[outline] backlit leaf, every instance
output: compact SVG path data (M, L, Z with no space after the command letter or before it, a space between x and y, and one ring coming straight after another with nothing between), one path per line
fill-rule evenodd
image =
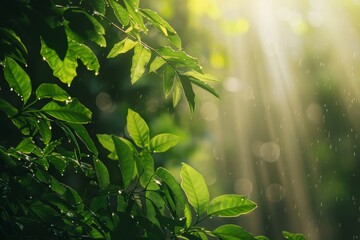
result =
M187 74L188 72L184 74L182 74L182 77L183 81L189 81L200 87L209 92L215 96L219 98L219 96L215 89L211 86L206 83L201 77L202 76L196 76L200 78L196 78ZM201 75L199 74L201 73L197 74L195 75ZM193 72L195 72L194 70ZM193 73L192 75L194 75Z
M92 114L90 110L88 109L83 105L76 99L71 99L73 100L69 103L65 105L61 105L53 101L45 105L41 110L47 114L57 119L68 122L73 123L82 123L82 124L90 122Z
M154 72L157 70L166 63L164 59L160 57L156 56L152 62L151 63L149 67L149 73Z
M226 224L219 227L212 231L212 233L220 239L225 240L256 240L256 238L250 233L244 230L244 229L237 225L230 224Z
M148 146L150 137L149 136L149 130L148 126L144 120L143 120L139 114L134 111L130 109L128 110L127 121L127 129L130 135L130 136L138 147L144 148Z
M96 135L100 143L103 147L109 151L110 151L110 154L107 156L111 159L116 160L118 159L115 149L115 146L113 140L112 141L112 136L107 134L98 134Z
M173 99L173 107L175 108L181 99L182 93L182 89L181 82L178 75L176 73L175 75L175 79L174 77L175 82L174 82Z
M174 85L175 79L174 80L176 72L175 71L170 65L166 65L164 68L163 73L163 84L165 96L167 98L171 91Z
M187 78L183 76L179 76L182 88L182 89L184 92L186 99L188 103L191 114L194 110L195 106L195 94L193 90L192 86L190 82Z
M100 189L106 189L107 187L110 183L110 178L108 170L106 167L98 158L94 157L94 162L95 170L97 177Z
M182 181L181 186L185 192L189 202L194 208L196 212L200 215L204 213L209 203L209 194L207 186L204 177L198 172L190 166L182 162L182 168L180 173Z
M132 0L124 0L125 5L129 15L134 25L134 27L145 32L147 32L147 29L140 14L138 13L138 9L136 4L134 4Z
M113 58L122 53L126 53L127 52L133 48L139 43L127 38L126 38L121 41L115 44L108 54L107 58Z
M127 26L129 23L130 19L129 14L126 9L121 6L120 4L113 0L109 0L109 2L111 6L113 9L114 13L117 18L121 23L123 26Z
M100 14L105 15L106 11L106 7L105 0L90 0L90 2L95 11L99 12Z
M215 198L211 201L208 207L207 212L208 215L212 215L222 217L234 217L238 216L242 214L245 214L250 212L256 208L256 204L243 196L232 194L228 194L226 195L222 195Z
M85 145L89 151L90 151L96 156L98 155L98 151L93 141L88 132L82 124L79 124L70 123L66 124L68 125L74 130L76 134Z
M9 57L6 57L5 60L4 75L9 85L16 93L20 95L24 102L24 104L27 102L31 94L32 88L30 79L26 72L20 67L16 61Z
M19 143L15 149L15 151L18 151L26 154L30 154L36 147L36 146L34 142L31 138L27 137L29 138L26 138Z
M151 54L150 50L140 44L139 44L135 46L134 50L134 54L132 58L131 75L131 80L132 84L136 83L143 74L144 74L146 65L147 65L150 60L151 56Z
M71 98L70 97L67 92L58 86L57 84L43 83L37 88L36 93L36 97L40 99L45 98L51 98L57 101L67 101Z
M140 184L144 187L147 185L153 176L154 172L154 160L151 155L147 152L143 152L137 157L136 161L137 165L137 170L140 177Z
M172 134L168 134L166 133L164 134L160 134L155 136L150 140L150 144L149 146L151 151L156 152L164 152L168 150L170 148L176 145L180 140L181 139L177 136Z
M145 17L149 19L154 27L155 27L165 35L177 48L181 48L181 40L176 31L160 16L157 13L150 9L142 9L141 11L144 15Z

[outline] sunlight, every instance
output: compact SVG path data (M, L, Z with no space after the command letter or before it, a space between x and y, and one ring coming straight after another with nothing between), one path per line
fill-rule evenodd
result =
M242 1L216 1L222 16L210 25L211 15L205 22L211 32L226 45L229 62L224 75L222 99L218 108L211 105L207 106L209 113L216 111L216 118L210 127L216 134L216 144L221 145L221 151L223 175L228 177L222 180L222 184L232 184L236 193L247 195L259 203L259 209L249 216L251 220L239 220L241 224L257 234L266 234L280 240L280 231L286 229L305 233L311 240L331 239L327 236L341 236L343 223L331 216L336 211L339 197L335 185L343 181L335 174L343 168L335 161L341 149L345 155L348 170L355 176L355 170L348 166L356 166L356 144L357 134L360 130L359 116L360 80L360 40L357 19L360 12L359 1L270 1L266 0ZM210 60L213 67L223 65L223 60ZM352 201L354 211L358 212L358 202L354 196ZM206 121L213 115L201 117ZM356 193L349 191L348 195L358 196ZM352 233L353 239L358 239L356 233ZM345 133L339 133L340 125ZM355 213L354 219L360 220ZM201 113L205 112L205 103ZM334 143L335 136L338 141Z

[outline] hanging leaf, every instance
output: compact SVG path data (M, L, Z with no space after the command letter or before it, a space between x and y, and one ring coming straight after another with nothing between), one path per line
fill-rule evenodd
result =
M91 151L97 158L98 154L98 151L93 141L88 132L82 124L78 124L68 123L66 124L71 127L75 132L76 134L85 145L89 151Z
M95 72L95 75L97 75L99 71L100 65L96 56L90 48L83 44L80 44L75 41L70 41L69 46L70 44L70 50L74 51L76 53L76 57L80 59L82 62L87 68L87 69Z
M264 236L256 236L255 239L258 240L268 240L270 239Z
M51 125L49 120L44 116L43 117L43 118L37 120L36 123L39 130L40 135L41 135L43 140L45 144L48 144L50 141L52 136Z
M115 15L120 22L123 26L127 26L129 23L130 19L128 11L120 5L120 4L113 0L109 0L109 2L111 6L113 9Z
M113 140L112 141L112 136L107 134L98 134L96 135L100 143L103 147L109 151L110 151L110 154L107 156L111 159L116 160L118 159L115 149L115 146Z
M149 129L146 123L141 117L139 114L134 111L130 109L128 109L127 122L127 129L130 135L130 136L138 147L145 148L148 146L149 142Z
M13 89L16 93L20 95L24 102L24 104L27 102L31 94L32 88L30 79L26 72L20 67L16 61L9 57L6 57L5 60L4 75L11 89Z
M96 175L98 180L99 186L102 189L106 189L110 183L110 178L108 170L106 167L98 158L94 157L94 163Z
M71 98L66 91L59 87L57 84L43 83L37 88L36 92L36 96L38 99L47 98L51 98L57 101L69 101Z
M200 79L192 77L194 76L190 76L187 74L186 73L189 73L187 71L185 74L182 74L182 77L183 81L189 81L200 87L209 92L215 96L219 98L219 96L215 89L200 78ZM194 70L193 72L195 72Z
M170 134L164 133L166 134L161 134L157 135L150 140L149 149L155 153L156 152L164 152L168 150L170 148L176 145L180 140L181 139L177 136L172 134Z
M144 74L146 65L147 65L150 60L151 56L151 54L150 50L140 44L137 44L134 49L134 54L132 58L131 75L131 82L132 84L136 83L143 74Z
M6 28L0 28L0 39L2 39L1 43L0 43L3 53L2 51L3 56L7 56L26 64L25 56L28 54L27 50L25 46L22 42L20 38L13 30Z
M181 82L179 78L178 74L175 74L174 82L173 99L173 107L175 108L181 99L182 93L182 89Z
M183 76L179 76L181 85L185 95L187 101L189 106L190 112L193 113L195 106L195 94L192 87L191 83Z
M63 15L68 22L65 26L66 28L67 36L72 39L83 44L90 40L102 47L106 47L106 41L103 35L105 34L105 30L101 23L99 23L97 19L84 11L79 9L73 8L67 8Z
M166 65L164 68L163 73L163 84L165 96L167 98L171 91L174 85L175 80L175 76L176 72L175 71L170 65Z
M220 239L225 240L256 240L256 238L250 233L244 230L244 229L237 225L230 224L226 224L219 227L212 231L212 233Z
M126 38L121 41L115 44L108 54L107 58L113 58L117 56L122 53L126 53L127 52L133 48L139 43L127 38Z
M92 114L90 110L88 109L83 105L76 99L71 99L73 100L69 103L65 105L60 105L54 101L50 102L44 106L41 110L47 114L57 119L68 122L73 123L80 123L82 124L90 122Z
M306 240L306 237L302 234L296 233L292 233L287 231L283 231L282 233L285 238L289 240Z
M250 212L256 208L256 204L250 200L244 197L244 196L232 194L228 194L226 195L222 195L215 198L211 201L208 207L207 212L208 215L212 215L222 217L234 217L238 216L242 214L245 214Z
M150 9L142 9L141 11L146 18L150 20L153 26L155 27L165 35L169 40L171 42L178 48L181 48L181 40L176 31L160 16L157 13Z
M149 73L157 71L160 67L164 65L166 62L163 58L156 56L152 62L151 63L149 67Z
M125 5L129 15L135 28L145 32L147 32L147 29L140 14L137 12L139 11L136 4L134 4L132 0L124 0Z
M120 169L123 182L124 188L127 188L130 184L133 178L134 174L135 164L133 156L133 153L126 143L120 138L113 136L112 135L112 140L113 140L117 156L118 156L119 164Z
M200 73L202 73L202 68L199 63L197 59L187 54L183 51L177 50L175 50L168 46L164 46L166 47L159 47L158 52L162 58L168 61L174 65L177 69L188 69L186 70L192 69Z
M192 205L199 216L204 213L209 203L209 194L207 186L205 180L202 175L190 166L182 162L182 168L180 173L182 181L181 186L185 192L186 195L190 204Z

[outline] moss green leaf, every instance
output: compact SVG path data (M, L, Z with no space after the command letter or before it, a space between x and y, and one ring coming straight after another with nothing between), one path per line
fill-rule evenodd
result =
M90 110L88 109L83 105L76 99L72 99L68 104L62 105L59 104L53 101L45 105L41 110L47 114L55 118L66 122L75 123L80 123L82 124L90 122L92 114Z
M209 192L204 177L198 172L190 166L182 162L182 168L180 173L182 181L181 180L181 185L188 199L189 203L193 206L195 210L199 215L203 214L208 206L209 202Z
M31 94L32 89L30 77L27 74L22 68L16 61L9 57L6 57L5 60L4 75L11 89L13 89L16 93L20 95L24 102L24 104L27 102Z
M195 94L193 90L192 86L189 80L185 77L181 75L179 77L182 88L182 89L184 92L189 108L191 113L193 113L195 106Z
M227 195L222 195L215 198L211 201L208 207L207 212L208 215L212 215L222 217L234 217L238 216L242 214L245 214L250 212L256 208L256 204L250 200L244 197L244 196L232 194L225 194Z
M139 43L128 38L126 38L121 41L115 44L108 54L107 58L113 58L122 53L126 53L127 52L133 48Z
M170 65L166 65L164 68L163 73L163 86L166 99L167 98L171 91L174 85L175 80L175 76L176 72L175 71Z
M127 129L130 135L130 136L138 147L145 148L148 146L150 137L149 134L149 130L148 126L144 120L145 119L142 119L140 115L134 111L130 109L128 110L127 121Z
M177 136L172 134L164 133L165 134L160 134L153 137L150 141L149 147L151 151L156 152L164 152L168 150L170 148L176 145L180 140L181 139Z
M237 225L230 224L226 224L219 227L212 231L212 233L220 239L225 240L256 240L256 238L250 233L244 230L244 229Z
M178 75L179 74L175 74L174 81L173 99L173 107L175 108L181 99L182 95L182 87L180 79Z
M98 180L99 186L102 189L106 189L110 183L110 178L109 173L107 168L98 158L94 157L94 163L96 175Z
M135 46L134 50L134 54L132 58L131 75L131 80L132 84L136 83L143 74L144 74L146 65L147 65L150 60L151 56L151 54L150 50L140 44L139 44Z
M57 101L68 101L71 99L68 93L56 84L44 83L37 88L36 92L36 96L38 99L47 98L51 98Z

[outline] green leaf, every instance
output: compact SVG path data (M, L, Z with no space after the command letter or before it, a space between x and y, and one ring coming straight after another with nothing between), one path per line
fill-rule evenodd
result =
M25 154L30 154L36 147L36 146L33 140L29 137L27 138L26 138L19 143L15 149L15 151L17 151L21 152Z
M82 62L87 68L87 69L95 72L95 75L97 75L99 71L100 65L96 56L90 48L83 44L80 44L74 41L69 41L69 44L70 50L74 51L76 54L77 58L79 58Z
M155 27L165 35L169 40L171 42L178 48L181 48L181 40L176 31L160 16L155 12L153 10L147 9L142 9L141 11L144 15L144 16L150 20L154 27Z
M164 46L166 47L159 47L158 52L162 58L163 58L169 62L173 65L178 69L185 69L187 70L192 69L200 73L202 73L202 68L199 63L197 59L187 54L183 51L177 50L175 50L168 46Z
M190 70L183 73L182 74L199 80L205 82L220 82L220 80L213 76L209 74L203 74L199 72L192 70Z
M162 58L157 56L156 56L152 62L151 63L149 67L149 73L154 72L157 70L167 62Z
M127 122L127 130L130 136L138 147L145 148L148 146L149 142L149 130L148 126L144 120L143 120L139 114L134 111L130 109L128 109Z
M31 94L32 88L30 79L26 72L20 67L16 61L9 57L6 57L5 60L4 74L5 78L9 84L10 88L14 90L16 93L20 95L24 102L24 104L27 102Z
M94 163L96 175L98 180L99 186L102 189L106 189L110 183L110 178L108 170L106 167L98 158L94 157Z
M43 118L37 120L36 123L37 126L45 144L48 144L50 141L52 136L51 125L49 120L44 116L43 117Z
M117 18L121 23L123 26L127 26L129 23L130 19L129 14L126 9L121 6L120 4L113 0L109 0L109 2L111 6L113 9L114 13Z
M245 214L250 212L256 208L256 204L250 200L244 197L244 196L232 194L228 194L226 195L222 195L215 198L211 201L208 207L207 212L208 215L213 215L221 217L234 217L238 216L242 214Z
M180 76L180 80L181 84L183 90L187 101L189 106L190 112L193 113L195 106L195 94L192 87L191 83L183 76Z
M118 156L119 161L119 165L122 177L124 188L127 188L130 184L133 178L134 174L135 164L132 151L126 143L120 138L113 136L112 135L112 140L113 140L117 156Z
M69 103L65 105L60 105L54 101L50 102L44 106L41 110L47 114L55 118L66 122L75 123L80 123L82 124L90 122L92 114L90 110L88 109L83 105L76 99L71 99L73 100Z
M150 140L150 142L149 146L151 151L156 152L164 152L168 150L170 148L176 145L180 140L180 139L178 136L171 134L164 133L166 134L161 134L157 135Z
M195 78L191 76L188 76L186 73L182 75L181 79L184 81L189 81L200 87L209 92L215 96L219 98L219 96L215 89L211 86L209 85L201 79Z
M121 41L115 44L108 54L107 58L113 58L122 53L126 53L127 52L133 48L139 43L128 38L126 38Z
M74 8L67 8L62 16L67 20L67 24L65 25L67 34L69 38L76 41L82 43L86 43L89 39L102 47L106 47L106 41L103 35L105 34L105 30L101 23L94 17L87 13L83 10Z
M167 190L171 191L171 193L167 195L168 201L173 203L173 205L172 209L176 215L176 216L181 217L184 215L184 211L186 206L186 203L184 195L182 190L179 184L176 180L174 176L167 170L165 168L159 167L155 172L157 176L161 179L160 186L163 190ZM165 183L168 188L164 189L164 185Z
M181 99L182 95L182 89L181 82L179 78L178 74L175 74L174 82L173 99L173 107L175 108Z
M68 123L69 126L74 130L76 134L85 145L89 151L90 151L97 157L98 155L98 151L93 141L85 127L83 125L79 124Z
M170 65L166 65L164 68L163 73L163 84L165 96L167 98L171 91L174 85L175 80L175 76L176 72L175 71Z
M0 36L2 47L4 57L5 56L7 56L26 64L26 61L24 57L28 54L27 50L25 46L22 42L20 38L18 36L13 30L6 28L0 28Z
M146 187L149 182L153 176L154 172L154 160L150 154L150 153L144 151L136 158L137 168L138 173L140 177L140 182L141 186Z
M145 32L147 32L147 29L140 14L138 13L138 9L136 4L134 4L132 0L124 0L125 5L129 15L135 28L141 30Z
M54 156L48 156L47 159L60 173L61 174L63 174L65 170L67 163L65 159L60 157Z
M253 235L246 231L244 229L237 225L230 224L226 224L219 227L212 231L212 233L220 239L225 240L256 240L256 239Z
M90 3L94 9L94 10L103 15L105 15L106 11L106 5L104 0L90 0Z
M17 114L18 112L18 110L8 102L5 100L1 98L0 99L0 110L1 110L10 118L11 118Z
M111 159L116 160L118 159L115 149L115 146L113 140L112 141L112 136L107 134L98 134L96 135L100 143L103 147L109 151L110 151L110 154L107 156Z
M184 210L184 216L186 219L186 227L189 228L191 227L192 221L192 213L189 205L187 204L186 203Z
M182 181L181 186L185 192L186 195L190 204L192 205L199 216L204 213L209 203L209 194L207 186L205 180L202 175L190 166L182 162L182 168L180 173Z
M136 83L143 74L144 74L146 65L147 65L150 60L151 56L151 53L149 49L140 44L137 44L134 49L134 54L132 58L131 75L131 82L132 84Z
M44 222L53 222L59 215L53 208L40 201L33 201L29 207L30 208L32 213L34 213L38 217Z
M59 87L57 84L43 83L37 88L36 92L36 96L38 99L47 98L51 98L57 101L69 101L71 98L66 91Z
M292 233L287 231L283 231L282 233L285 238L289 240L306 240L306 237L302 234L296 233Z
M264 236L256 236L255 239L258 240L268 240L270 239Z

